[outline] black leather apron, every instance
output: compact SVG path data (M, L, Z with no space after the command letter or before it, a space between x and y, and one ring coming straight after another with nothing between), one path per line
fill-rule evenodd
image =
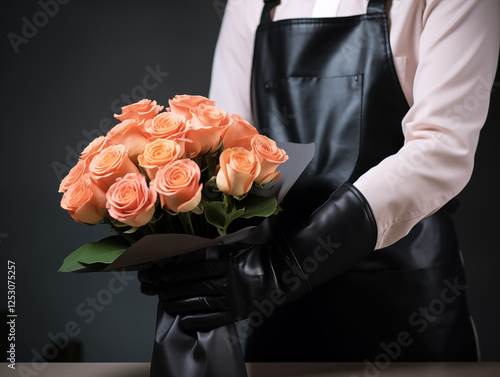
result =
M311 164L285 199L283 221L288 229L303 220L329 197L332 192L345 181L353 182L363 173L400 149L404 141L401 122L409 108L396 73L389 41L388 24L384 0L370 0L367 14L348 17L293 19L271 22L271 10L281 2L266 0L261 21L256 34L252 79L252 95L254 118L260 130L276 140L304 143L316 142L316 155ZM466 302L464 270L448 205L441 210L417 224L408 235L390 247L375 252L343 274L305 297L278 310L260 326L250 327L247 351L247 361L356 361L371 360L383 370L386 361L470 361L478 359L474 333Z

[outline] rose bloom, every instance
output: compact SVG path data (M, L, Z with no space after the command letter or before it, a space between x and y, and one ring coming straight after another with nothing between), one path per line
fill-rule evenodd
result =
M288 156L284 150L279 148L278 147L275 141L263 135L257 134L251 140L251 145L253 153L258 157L261 167L260 173L255 180L256 183L263 184L279 179L280 171L275 171L278 166L288 160Z
M81 222L89 224L94 224L100 221L105 216L106 210L105 212L106 197L104 191L96 185L88 174L84 174L81 178L68 188L68 189L64 194L61 201L61 207L69 212L75 221Z
M180 115L169 112L165 112L158 115L150 121L146 122L144 127L145 133L150 141L160 138L170 139L172 140L184 137L187 129L184 117Z
M81 161L82 160L88 160L89 163L102 149L106 148L109 144L108 139L104 136L100 136L91 141L87 146L82 152L80 156Z
M251 189L253 182L259 174L261 170L258 158L250 151L241 147L225 149L220 156L220 168L216 177L216 183L219 190L229 195L236 196L240 196L245 194Z
M187 119L191 119L191 115L190 111L194 109L203 104L213 106L215 106L215 101L212 101L207 98L202 96L192 95L176 95L173 99L169 100L170 109L172 113L179 114Z
M92 161L89 166L90 176L95 180L98 185L106 191L115 181L117 178L125 176L128 173L139 173L138 169L130 159L127 154L124 145L111 145L100 152Z
M164 107L159 105L158 106L156 101L152 101L148 99L143 99L136 103L126 106L122 107L122 114L114 114L114 117L122 122L129 119L132 119L140 121L154 118Z
M83 174L87 172L88 168L88 160L79 160L77 164L71 169L66 177L61 181L58 192L62 193L67 191L69 187L75 183Z
M108 132L106 136L110 144L116 145L123 144L129 157L134 163L137 163L137 158L144 150L145 146L148 142L148 140L144 135L144 121L140 121L131 119L128 119L117 125Z
M199 183L201 175L199 167L193 160L187 159L181 159L169 163L159 169L154 180L150 182L150 187L157 192L160 198L161 206L175 212L187 212L192 210L197 207L201 200L201 192L203 185Z
M133 227L139 227L148 223L152 218L155 211L155 207L157 196L155 191L148 188L145 176L139 173L128 173L122 178L118 178L114 184L109 189L106 194L107 201L106 206L111 217L123 223Z
M188 151L195 155L199 153L206 153L210 150L215 151L228 128L229 125L232 121L232 119L225 110L208 105L202 104L192 112L191 110L192 118L189 122L189 130L186 137L192 141L192 144L186 145Z
M151 180L155 178L156 173L160 167L164 166L164 165L181 157L181 145L174 140L160 139L156 139L146 145L143 154L138 156L139 165L143 167Z
M222 140L224 148L243 147L251 151L251 140L254 135L258 134L258 130L248 122L236 114L231 115L232 121L227 130Z

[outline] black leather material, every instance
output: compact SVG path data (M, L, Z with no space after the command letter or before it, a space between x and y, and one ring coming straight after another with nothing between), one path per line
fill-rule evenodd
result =
M376 225L370 208L364 198L355 187L347 183L332 194L328 201L313 214L310 219L291 236L269 243L254 245L242 243L218 246L199 252L209 255L216 253L218 258L197 258L196 263L185 263L167 264L161 272L163 287L160 291L160 298L166 311L173 316L179 316L182 329L188 332L205 331L256 315L271 311L310 292L312 288L325 283L373 251L376 241ZM151 271L143 282L143 288L157 284L159 275Z
M344 272L356 263L371 254L375 248L377 237L377 226L371 208L361 193L350 183L345 183L336 190L325 203L312 214L308 221L283 238L283 241L291 252L291 257L301 269L307 283L312 288L318 287Z
M399 83L393 63L389 45L386 13L378 13L351 17L328 19L295 19L261 24L257 30L252 78L254 118L261 132L276 140L306 143L316 142L316 156L287 198L287 202L293 202L305 189L314 191L304 209L310 213L328 199L329 195L345 181L353 182L363 173L386 157L397 152L403 143L401 120L409 108Z
M316 157L285 199L281 221L282 229L293 229L327 200L344 181L352 182L383 159L397 152L403 145L401 121L409 109L396 73L389 41L385 0L372 0L368 3L367 14L348 17L312 19L291 19L272 22L269 13L280 1L267 3L256 34L252 78L252 107L255 121L260 130L276 140L305 143L316 142ZM247 350L247 361L400 361L470 361L478 359L472 325L466 304L464 271L453 225L449 212L442 210L418 223L408 235L390 247L376 251L357 263L347 260L342 269L352 262L348 270L305 296L279 309L257 326L250 326ZM298 234L296 241L290 241L295 254L307 258L315 244L302 243ZM332 224L328 214L319 222L326 228ZM360 227L358 236L363 239L368 233ZM312 221L307 239L313 234L315 226Z

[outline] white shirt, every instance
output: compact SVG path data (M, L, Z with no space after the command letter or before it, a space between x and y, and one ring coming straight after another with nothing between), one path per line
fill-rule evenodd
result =
M374 213L378 228L377 249L390 245L406 235L417 222L435 212L461 191L470 179L480 130L486 119L498 58L500 39L500 0L393 0L388 2L390 26L390 39L396 70L405 95L411 107L401 124L405 139L404 146L394 155L388 157L360 177L354 184L366 198ZM260 20L263 0L228 0L216 48L209 97L231 113L236 113L252 123L250 104L250 80L255 32ZM283 0L276 10L274 19L347 16L366 13L368 0Z

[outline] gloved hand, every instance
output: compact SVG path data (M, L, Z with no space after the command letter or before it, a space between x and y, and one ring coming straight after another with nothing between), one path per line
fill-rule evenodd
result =
M153 266L147 269L138 271L138 278L141 283L141 292L146 295L150 295L153 296L159 294L162 283L163 268L156 264L153 265Z
M240 242L235 244L220 246L229 249L229 256L218 259L211 259L196 263L169 264L162 270L160 297L164 303L164 308L170 315L182 315L181 326L185 331L198 331L209 330L233 322L247 318L252 312L262 310L264 305L269 313L269 304L273 310L304 295L317 286L326 283L372 252L376 244L377 228L371 209L362 194L350 183L345 183L331 195L327 201L311 215L308 221L288 235L282 234L275 237L272 242L261 245L251 245ZM153 272L147 280L143 279L143 291L151 287Z

